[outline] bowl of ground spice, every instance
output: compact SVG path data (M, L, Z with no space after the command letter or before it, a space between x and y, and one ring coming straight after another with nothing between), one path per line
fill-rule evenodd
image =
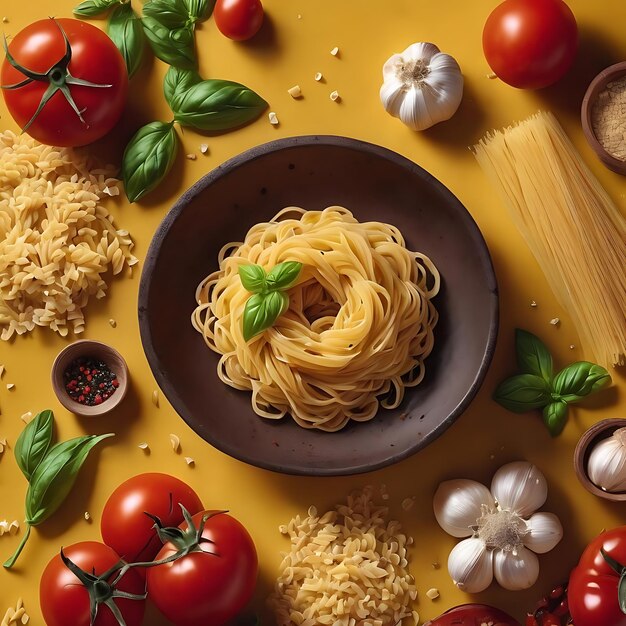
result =
M61 404L70 411L78 415L89 416L101 415L115 408L124 398L128 382L128 369L125 361L119 352L107 345L93 340L80 340L69 345L58 354L52 367L52 384L56 395Z
M621 174L626 174L626 62L621 62L607 68L598 74L590 84L583 99L581 111L581 119L584 132L587 140L602 162L610 169Z

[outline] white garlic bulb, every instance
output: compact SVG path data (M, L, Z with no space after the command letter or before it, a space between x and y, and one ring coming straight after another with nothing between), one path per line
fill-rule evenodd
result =
M381 101L386 111L414 130L423 130L452 117L459 107L463 93L463 77L457 61L449 55L440 52L439 48L431 43L415 43L399 54L395 54L389 58L383 67L383 84L380 90Z
M439 485L433 500L435 517L442 528L454 537L468 537L456 545L449 555L448 570L451 577L459 588L470 593L480 592L490 584L494 576L499 584L509 590L527 589L537 580L539 569L536 553L544 553L554 548L562 538L563 528L555 514L533 512L545 502L547 495L547 483L540 470L529 462L514 462L501 467L494 476L491 491L476 481L461 479L445 481Z
M615 431L612 436L599 442L594 447L589 457L587 468L589 479L597 486L607 492L614 493L626 491L626 428L620 428Z

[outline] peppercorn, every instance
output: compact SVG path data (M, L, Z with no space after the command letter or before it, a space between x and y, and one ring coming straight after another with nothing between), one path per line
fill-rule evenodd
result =
M106 363L91 357L81 357L69 364L64 373L65 389L69 396L78 403L90 406L98 405L107 400L116 390L119 386L117 375L110 369Z

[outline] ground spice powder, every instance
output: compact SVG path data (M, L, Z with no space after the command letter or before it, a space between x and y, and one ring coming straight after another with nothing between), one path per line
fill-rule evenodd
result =
M597 139L606 151L619 160L626 161L626 75L609 83L600 93L591 110L591 120L594 133Z

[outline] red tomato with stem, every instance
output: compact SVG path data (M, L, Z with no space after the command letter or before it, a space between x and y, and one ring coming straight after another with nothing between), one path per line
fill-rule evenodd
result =
M144 513L149 513L159 518L164 526L178 526L184 519L180 504L193 514L204 509L198 496L191 487L179 479L169 475L160 473L146 473L132 477L117 487L106 502L101 519L101 531L104 543L110 546L128 562L152 561L163 545L154 528L154 521Z
M263 22L264 12L263 7L260 0L217 0L213 13L216 24L221 33L231 39L239 41L250 39L259 31Z
M620 608L619 594L620 580L624 574L615 570L626 565L626 525L602 533L587 546L576 568L571 572L568 589L569 607L572 619L576 626L626 626L626 616ZM608 560L603 556L602 551L608 556ZM621 591L626 597L626 588Z
M121 117L125 105L128 88L128 77L123 57L109 37L102 31L88 23L73 19L62 18L56 19L49 18L32 23L16 35L8 46L9 54L4 60L0 76L3 94L8 110L19 126L38 141L55 146L76 146L88 144L109 133Z
M110 606L110 602L115 605L127 626L141 626L145 605L145 595L144 582L135 570L129 570L115 583L117 572L112 572L109 576L102 576L106 572L120 563L120 558L113 549L101 543L89 541L75 544L64 549L64 555L85 574L94 578L101 576L101 580L93 585L93 593L98 594L102 601L98 605L97 616L92 626L120 626L119 622ZM47 626L90 626L90 597L89 584L85 585L75 573L63 561L60 555L56 555L47 565L40 580L40 603L43 616ZM116 597L115 591L128 593L140 597L135 599Z
M513 87L528 89L539 89L555 83L564 75L573 63L577 51L578 39L576 19L567 4L561 0L505 0L493 10L486 21L483 32L483 48L486 59L496 76Z
M258 569L258 560L253 540L241 523L226 513L217 511L206 511L197 514L179 526L179 536L165 544L157 556L157 560L167 559L183 548L190 552L172 562L155 566L147 569L147 587L149 596L162 614L178 626L197 626L201 624L220 626L238 614L251 598L255 588Z

